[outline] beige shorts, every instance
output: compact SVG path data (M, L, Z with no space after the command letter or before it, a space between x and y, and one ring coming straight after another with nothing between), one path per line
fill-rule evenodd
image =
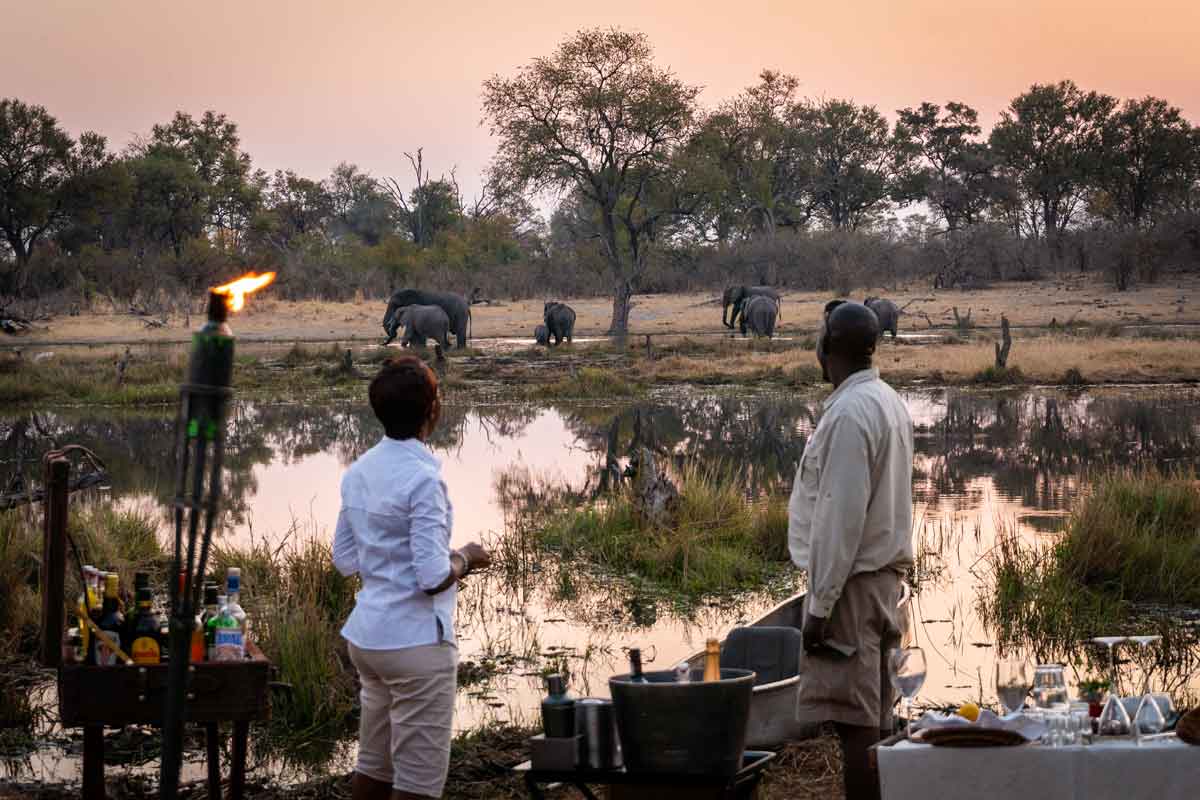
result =
M361 683L361 711L359 747L356 771L376 780L391 783L394 789L430 797L441 797L448 772L455 695L458 654L455 645L444 643L391 650L363 650L349 643L350 658L358 671Z
M856 574L849 579L833 609L827 627L827 639L856 647L856 652L848 659L838 659L801 653L800 661L797 718L803 722L832 722L891 730L894 695L888 674L887 651L899 645L900 639L896 607L900 597L901 576L891 569L876 572Z

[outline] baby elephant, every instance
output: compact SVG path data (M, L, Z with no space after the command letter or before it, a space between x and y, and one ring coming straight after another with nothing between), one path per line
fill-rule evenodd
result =
M573 341L573 330L576 319L576 313L569 305L555 301L551 301L544 304L544 322L548 332L548 337L553 337L555 346L559 345L564 338L569 342Z
M748 329L755 337L764 336L770 339L773 335L779 309L778 301L768 296L753 296L746 302L741 319L740 331L744 337Z
M876 297L868 297L862 302L876 314L879 324L881 337L884 332L890 331L894 341L897 335L898 319L900 311L893 301Z
M549 330L545 324L541 324L536 327L534 333L536 344L541 345L549 345Z
M428 338L434 339L444 349L449 349L448 335L450 324L448 315L441 307L430 305L411 305L401 308L397 323L405 328L401 343L406 346L417 345L424 347Z

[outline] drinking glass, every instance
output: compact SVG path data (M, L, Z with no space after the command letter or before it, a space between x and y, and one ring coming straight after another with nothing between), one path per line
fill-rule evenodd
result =
M1062 712L1068 708L1068 698L1063 667L1057 664L1044 664L1036 666L1033 682L1033 692L1036 704L1043 709L1054 712Z
M996 661L996 693L1005 713L1009 714L1021 709L1032 685L1029 670L1029 665L1025 660L1017 658L1003 658Z
M1128 641L1128 637L1122 636L1100 636L1092 639L1093 642L1100 644L1106 647L1108 651L1108 657L1110 665L1110 692L1119 694L1116 665L1114 651L1114 646Z
M1132 728L1136 744L1141 745L1141 734L1149 735L1161 732L1166 726L1166 720L1163 712L1153 695L1147 692L1141 700L1135 713Z
M891 648L888 659L890 680L893 686L902 696L907 720L906 735L911 739L912 730L911 709L912 700L922 688L926 675L926 660L922 649L918 647Z

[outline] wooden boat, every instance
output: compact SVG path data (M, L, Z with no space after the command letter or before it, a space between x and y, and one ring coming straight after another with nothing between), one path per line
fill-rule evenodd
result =
M785 742L814 737L818 732L818 725L796 721L799 684L799 674L793 674L788 677L756 685L753 690L748 724L747 748L774 748ZM803 602L805 594L801 593L784 600L744 627L788 627L801 630L803 622ZM912 593L907 583L902 582L902 590L897 609L903 644L907 647L912 637L911 606ZM687 659L692 670L703 670L704 652L700 651Z

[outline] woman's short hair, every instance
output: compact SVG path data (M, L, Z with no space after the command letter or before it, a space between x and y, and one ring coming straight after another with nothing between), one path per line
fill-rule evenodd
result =
M438 401L438 381L436 375L419 357L409 355L390 358L384 362L378 374L372 381L369 388L369 398L372 409L383 426L388 437L398 439L416 438L428 424L435 422L440 409Z

